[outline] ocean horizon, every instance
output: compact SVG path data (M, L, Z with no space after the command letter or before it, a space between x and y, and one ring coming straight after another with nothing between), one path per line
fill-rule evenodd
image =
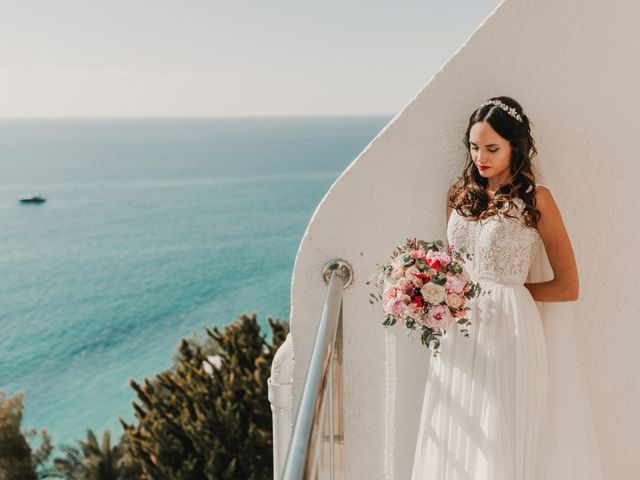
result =
M47 428L55 445L75 443L91 428L100 436L106 428L118 437L123 433L118 419L135 420L130 402L136 398L128 379L151 378L170 366L180 340L195 333L204 337L204 328L222 327L255 310L264 335L270 340L266 316L288 320L291 274L296 253L309 219L329 187L393 116L389 115L357 116L15 119L0 120L0 240L4 280L0 295L0 389L10 396L21 390L26 395L22 427ZM41 204L21 204L17 199L24 194L41 194L48 200Z

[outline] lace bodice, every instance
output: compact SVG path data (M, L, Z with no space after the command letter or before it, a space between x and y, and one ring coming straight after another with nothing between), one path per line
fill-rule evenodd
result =
M470 220L453 209L447 225L447 237L449 244L456 248L464 246L468 252L475 256L467 262L466 266L473 281L487 280L505 284L524 284L533 260L537 245L541 238L537 229L527 227L516 219L497 214L482 220ZM522 209L525 202L516 197L515 202L518 207L518 217L522 220Z

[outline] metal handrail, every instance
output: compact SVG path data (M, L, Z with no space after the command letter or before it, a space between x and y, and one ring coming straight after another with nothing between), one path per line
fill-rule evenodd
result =
M329 262L324 267L323 276L328 285L327 293L310 360L289 446L281 480L320 479L344 479L343 452L344 437L343 428L343 362L342 339L342 292L353 282L352 269L346 261L337 259Z

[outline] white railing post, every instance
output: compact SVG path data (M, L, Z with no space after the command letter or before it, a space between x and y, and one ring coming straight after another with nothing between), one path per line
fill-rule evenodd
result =
M268 379L268 396L271 406L273 421L273 456L274 478L280 478L281 472L285 462L291 436L292 426L292 389L291 391L293 353L291 332L289 332L285 340L275 353L271 368L271 375Z

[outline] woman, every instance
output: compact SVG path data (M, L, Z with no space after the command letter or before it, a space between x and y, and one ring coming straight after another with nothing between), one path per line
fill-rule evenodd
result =
M549 421L554 404L550 392L550 374L543 322L535 302L571 302L579 298L579 281L574 253L558 207L549 189L536 183L531 161L536 152L529 121L518 102L502 95L483 103L471 116L464 140L469 154L462 174L449 190L447 202L447 238L454 248L463 247L474 256L467 265L471 278L481 284L483 293L472 302L468 316L472 323L468 339L454 327L441 340L441 355L430 362L411 480L584 480L584 472L575 467L576 459L588 463L589 447L582 445L574 452L570 443L560 455L550 453L547 445L560 428ZM554 274L551 281L525 283L536 251L541 241ZM599 478L596 464L588 468L589 478ZM564 431L564 435L580 434Z

